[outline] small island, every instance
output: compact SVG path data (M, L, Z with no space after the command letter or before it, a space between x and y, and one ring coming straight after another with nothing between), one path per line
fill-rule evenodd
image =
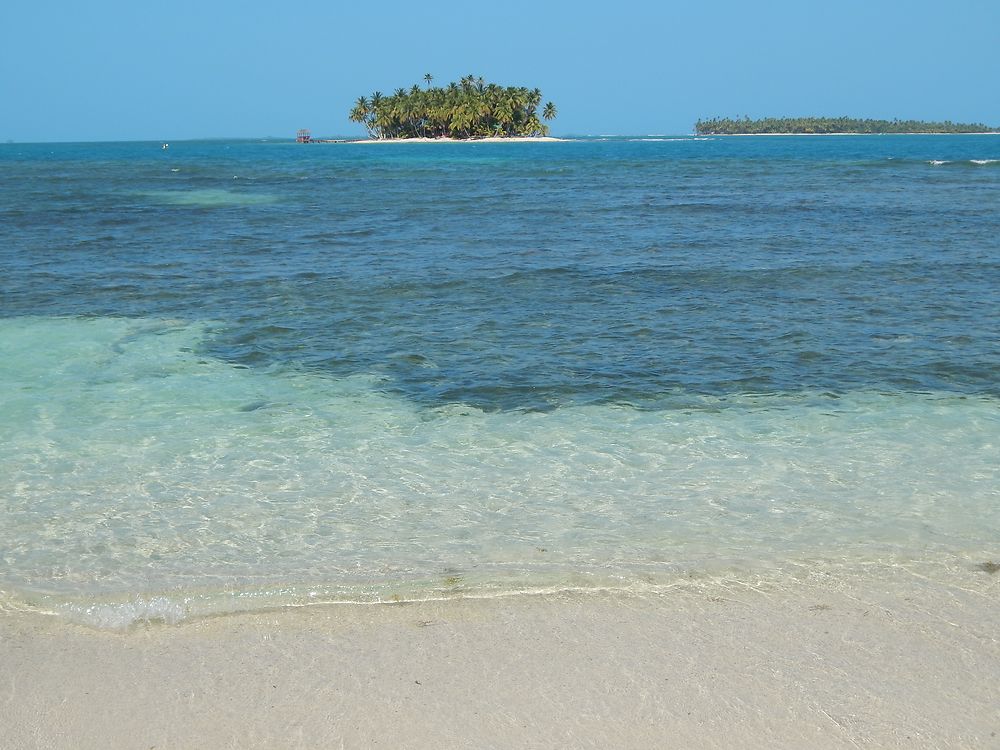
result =
M970 124L956 123L947 120L943 122L931 122L912 120L863 119L843 117L752 118L723 118L699 119L695 125L696 135L753 135L776 134L941 134L1000 133L1000 129L977 123Z
M364 125L371 140L453 139L457 140L542 138L548 135L549 129L541 120L552 120L557 114L555 105L550 101L541 107L542 95L539 89L498 85L470 75L442 87L431 87L433 76L424 75L425 89L415 84L408 90L400 88L388 96L376 91L369 97L362 96L356 102L349 116L350 120Z

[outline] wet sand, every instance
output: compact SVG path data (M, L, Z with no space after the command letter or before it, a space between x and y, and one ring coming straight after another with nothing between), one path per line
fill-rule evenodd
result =
M864 581L821 574L781 585L748 581L684 582L661 595L583 594L384 605L325 606L196 620L175 626L151 623L122 632L97 631L41 615L0 614L0 748L288 748L337 747L438 748L727 748L1000 747L1000 642L997 637L999 577L971 570L966 578L935 584L911 573Z

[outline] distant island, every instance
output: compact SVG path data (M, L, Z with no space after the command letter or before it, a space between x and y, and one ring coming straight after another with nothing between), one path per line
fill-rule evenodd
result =
M745 117L741 119L725 118L699 119L695 125L695 132L699 135L805 134L892 134L999 133L1000 129L977 123L972 124L910 120L861 119L844 117L833 117L767 118L755 119Z
M470 75L442 87L431 87L433 76L427 73L424 77L425 89L415 84L408 90L401 88L387 96L378 91L358 99L349 115L350 120L364 125L371 139L432 139L519 138L548 136L549 129L541 120L552 120L557 114L555 105L549 101L541 108L542 94L538 88L504 87Z

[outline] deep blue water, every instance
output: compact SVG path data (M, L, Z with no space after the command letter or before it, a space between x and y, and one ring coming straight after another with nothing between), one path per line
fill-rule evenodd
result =
M376 372L387 379L384 387L420 404L465 403L488 409L548 409L571 403L619 402L657 409L689 394L869 389L997 394L1000 381L1000 162L973 163L1000 158L1000 138L991 136L890 136L649 141L611 140L547 144L313 145L243 142L135 143L0 146L0 314L207 318L220 323L207 347L214 356L253 368L278 363L339 375Z

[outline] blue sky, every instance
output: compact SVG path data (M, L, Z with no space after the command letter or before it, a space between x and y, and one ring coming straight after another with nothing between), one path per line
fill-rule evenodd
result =
M688 133L698 116L837 115L978 121L1000 126L1000 53L1000 2L985 0L789 2L584 2L423 3L386 1L346 5L310 1L299 5L256 2L125 2L117 0L30 2L8 0L0 16L0 141L128 140L221 137L292 136L298 127L310 127L315 134L362 134L346 115L358 95L412 85L430 71L441 84L470 73L507 85L538 86L559 108L554 134Z

